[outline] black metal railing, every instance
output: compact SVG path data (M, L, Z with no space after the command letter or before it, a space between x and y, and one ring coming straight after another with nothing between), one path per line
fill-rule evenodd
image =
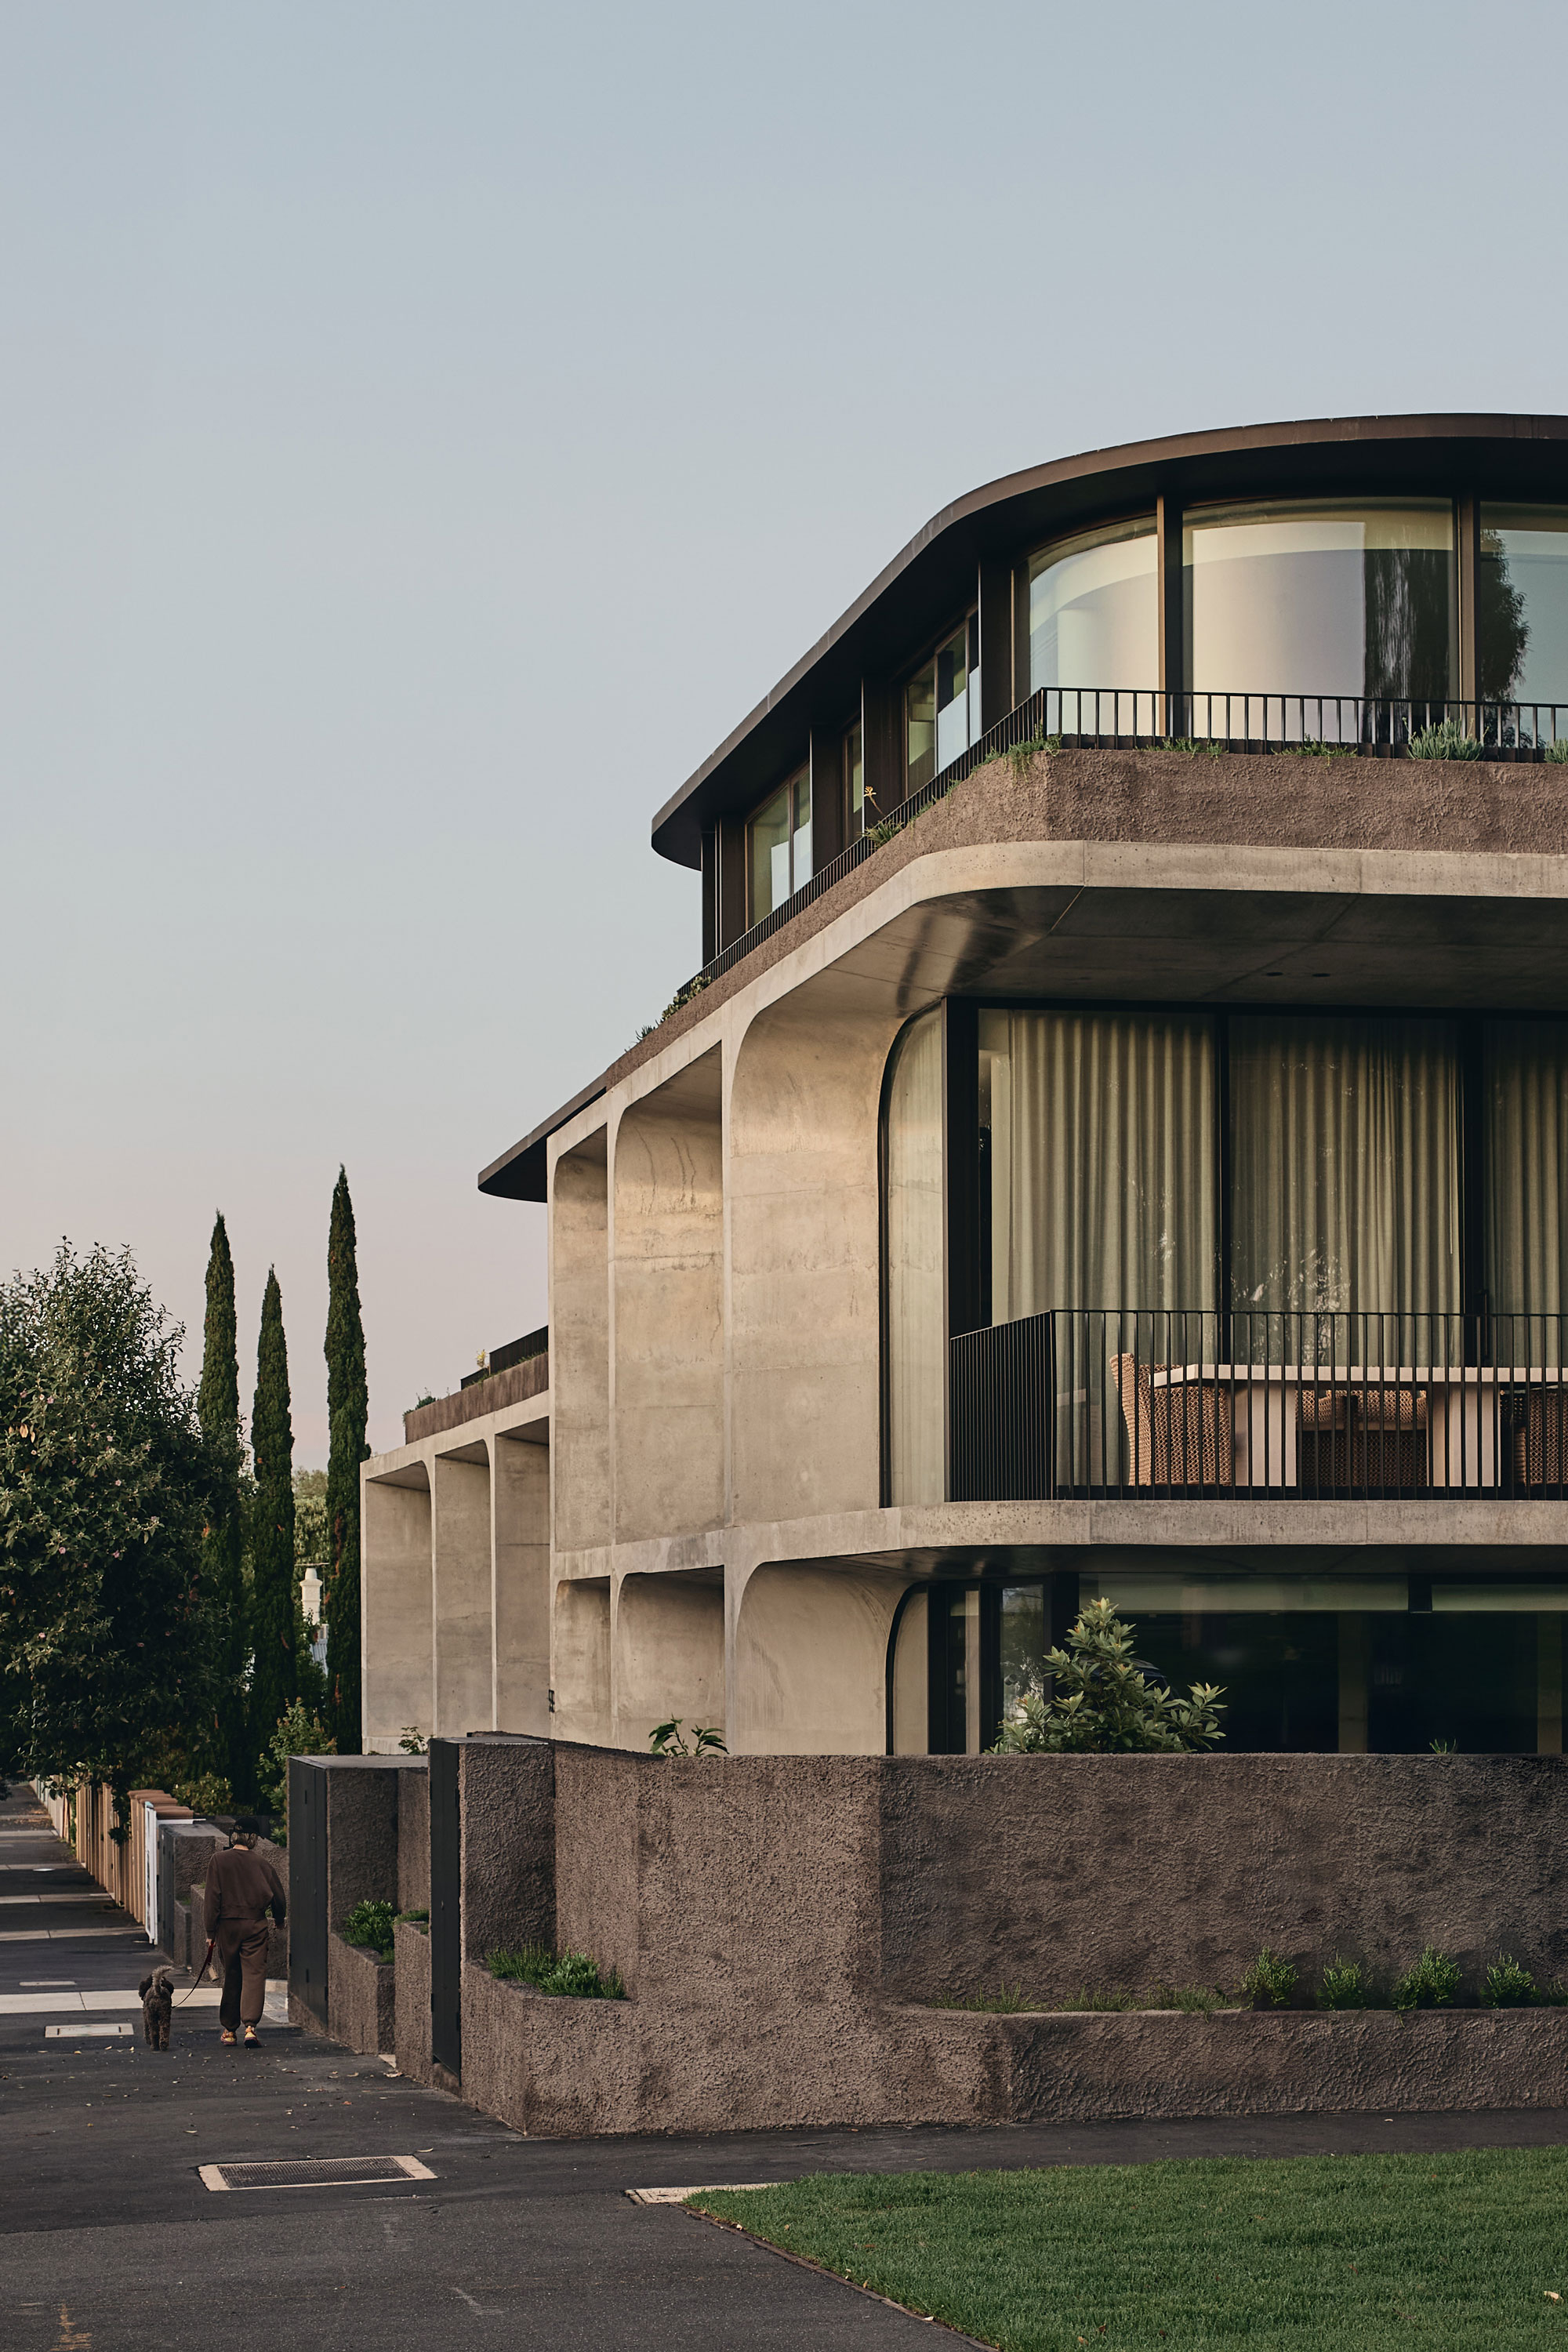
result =
M1239 692L1172 693L1155 690L1045 688L1019 705L931 780L883 814L868 805L866 831L784 901L724 948L677 992L676 1003L686 1002L750 953L980 766L1028 748L1154 749L1173 746L1196 751L1300 752L1313 749L1383 758L1409 756L1409 747L1430 730L1447 728L1477 745L1477 755L1519 762L1568 758L1568 704Z
M955 1500L1253 1496L1473 1498L1479 1493L1561 1500L1568 1496L1568 1375L1561 1316L1068 1308L955 1336L950 1346L950 1495Z

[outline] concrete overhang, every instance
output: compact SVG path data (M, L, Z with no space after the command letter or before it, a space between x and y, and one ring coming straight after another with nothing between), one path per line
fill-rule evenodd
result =
M972 597L981 560L1016 560L1032 545L1119 515L1151 509L1161 494L1185 504L1237 497L1389 494L1568 499L1568 417L1478 413L1282 422L1174 436L1089 452L1009 475L966 494L937 513L658 811L652 824L653 847L675 862L699 866L702 829L719 816L748 810L800 753L810 728L855 715L862 677L892 675Z

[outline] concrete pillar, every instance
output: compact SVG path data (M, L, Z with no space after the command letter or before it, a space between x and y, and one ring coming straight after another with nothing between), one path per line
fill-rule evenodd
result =
M494 1441L491 1476L493 1603L494 1728L544 1737L551 1731L548 1700L550 1679L550 1600L549 1445L502 1435Z
M929 1750L929 1593L923 1589L911 1593L899 1616L893 1654L892 1749L895 1754L926 1754Z
M672 1717L681 1717L688 1734L697 1723L725 1729L725 1643L723 1573L706 1571L690 1574L629 1574L622 1579L616 1599L614 1699L616 1745L644 1751L654 1726Z
M882 1754L886 1749L886 1684L889 1641L892 1620L906 1578L845 1564L796 1562L759 1566L746 1580L738 1602L727 1734L733 1753Z
M434 1721L434 1660L432 1598L431 1500L426 1468L417 1465L395 1474L395 1483L366 1479L362 1486L362 1664L364 1740L371 1752L394 1752L406 1727L428 1735Z
M556 1162L552 1187L550 1296L552 1511L556 1550L570 1551L605 1545L610 1538L608 1209L605 1137L602 1131Z
M608 1577L559 1581L556 1588L552 1644L552 1678L554 1694L553 1731L557 1738L609 1746L615 1744L611 1696L611 1606Z
M488 1461L437 1456L435 1463L433 1528L434 1557L435 1734L446 1738L491 1727L494 1685L491 1649L490 1479Z
M721 1094L721 1057L716 1050L626 1111L618 1124L615 1147L613 1461L616 1541L702 1530L722 1523L725 1496L723 1387Z

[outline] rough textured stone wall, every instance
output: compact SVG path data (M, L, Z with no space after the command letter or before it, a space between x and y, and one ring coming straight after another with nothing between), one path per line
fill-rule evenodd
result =
M395 1964L381 1964L368 1949L348 1944L334 1932L329 1941L329 2029L331 2038L360 2054L376 2055L395 2048Z

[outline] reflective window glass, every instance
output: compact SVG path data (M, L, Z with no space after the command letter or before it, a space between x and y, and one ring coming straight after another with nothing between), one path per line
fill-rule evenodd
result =
M1482 699L1568 703L1568 509L1510 508L1483 504L1480 509L1477 599L1478 689Z
M749 823L750 921L755 924L786 901L812 875L810 771L803 770L766 800Z
M812 803L810 773L806 770L795 780L792 788L792 851L790 888L797 891L811 878L813 870L812 844Z
M1196 510L1184 523L1186 677L1194 692L1444 699L1456 690L1457 639L1453 510L1449 502L1291 504Z
M1156 543L1152 517L1115 524L1038 552L1029 564L1030 691L1050 688L1154 690L1159 685L1158 612L1156 592Z
M847 732L845 740L845 762L847 805L847 840L853 842L865 832L865 790L862 727L858 721Z
M978 621L973 614L908 682L905 691L907 793L915 793L964 752L979 738Z
M907 684L905 695L907 792L913 793L931 780L936 772L936 668L934 661L927 663Z

